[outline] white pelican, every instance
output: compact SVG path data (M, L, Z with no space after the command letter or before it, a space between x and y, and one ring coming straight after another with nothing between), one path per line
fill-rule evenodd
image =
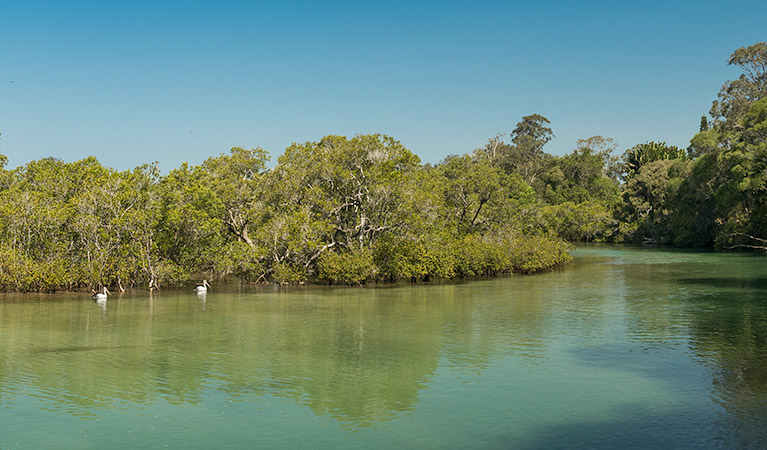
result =
M95 292L92 298L98 302L103 302L107 300L107 295L112 293L106 288L108 287L104 286L102 292Z
M197 293L206 293L209 287L210 288L211 287L207 281L208 280L203 280L202 284L195 287L194 290Z

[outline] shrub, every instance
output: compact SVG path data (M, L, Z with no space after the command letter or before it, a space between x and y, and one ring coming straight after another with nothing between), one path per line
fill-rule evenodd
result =
M373 255L371 251L364 249L355 251L333 251L327 252L321 255L317 264L318 278L334 283L349 284L361 284L375 275L376 271L376 267L373 260Z

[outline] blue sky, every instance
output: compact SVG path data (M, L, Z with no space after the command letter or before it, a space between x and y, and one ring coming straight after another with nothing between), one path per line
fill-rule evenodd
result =
M470 152L498 133L508 133L523 116L537 112L549 118L556 137L545 149L552 154L571 152L577 140L598 134L618 140L620 151L650 139L686 147L723 82L740 74L724 62L734 49L767 40L767 1L652 1L426 2L372 1L278 2L0 1L0 152L8 156L10 168L50 155L70 162L92 154L105 164L120 170L156 160L165 172L186 161L195 165L232 147L263 147L275 158L291 143L317 140L328 134L346 135L378 133L392 135L427 162L438 162L447 155Z

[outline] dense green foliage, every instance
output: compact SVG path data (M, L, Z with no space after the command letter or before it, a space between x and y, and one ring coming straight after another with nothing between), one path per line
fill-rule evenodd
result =
M267 170L268 155L262 150L234 148L231 153L210 158L197 167L185 164L162 177L154 164L120 172L104 167L93 157L69 164L49 157L12 170L0 170L0 290L44 291L109 285L118 288L141 286L156 290L162 285L180 285L197 278L235 275L248 282L302 283L308 281L354 284L376 281L423 280L517 272L532 272L561 264L569 259L569 245L540 227L526 227L521 217L539 208L531 188L517 176L467 156L451 158L435 167L421 165L419 158L389 136L371 135L350 138L328 136L319 141L291 145L272 170Z
M517 174L534 189L539 208L528 223L571 241L601 240L615 242L672 244L682 246L766 248L767 239L767 171L767 43L763 42L736 50L727 62L744 70L740 78L725 83L711 109L711 121L704 115L700 120L700 132L693 137L687 150L652 141L639 144L627 150L618 158L612 154L616 147L610 139L597 136L579 142L573 153L558 157L544 153L541 148L554 136L547 119L539 115L525 116L506 140L500 135L490 140L484 148L475 151L475 157L489 161L509 174Z
M711 109L712 123L703 116L699 133L692 138L686 156L678 149L660 144L635 148L626 153L626 182L623 187L624 202L621 212L621 238L630 242L648 241L685 246L753 247L764 248L764 239L767 235L767 131L767 42L735 50L727 63L741 67L744 72L738 79L725 83Z
M702 116L699 130L686 150L652 141L636 145L618 157L614 140L597 136L579 141L572 153L555 157L542 149L555 136L546 117L536 114L523 117L507 136L501 133L470 154L448 157L438 165L422 165L419 158L390 136L327 136L318 141L290 145L271 170L266 168L269 157L264 150L235 148L198 166L184 165L162 176L155 164L120 172L103 166L93 157L70 163L47 157L7 171L7 158L0 154L0 290L48 290L142 285L152 289L196 279L235 275L247 282L303 283L309 281L349 284L383 281L444 279L543 270L569 260L569 241L603 241L704 246L765 248L767 225L767 42L736 50L728 62L743 69L743 76L725 83L710 112L712 120Z

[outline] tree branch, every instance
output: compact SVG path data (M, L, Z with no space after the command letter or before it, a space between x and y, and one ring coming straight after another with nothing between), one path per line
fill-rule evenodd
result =
M737 232L728 234L728 238L729 237L739 236L748 238L754 241L760 242L765 245L741 244L733 244L732 246L722 247L726 249L743 248L757 249L767 251L767 239L756 237L745 233Z

